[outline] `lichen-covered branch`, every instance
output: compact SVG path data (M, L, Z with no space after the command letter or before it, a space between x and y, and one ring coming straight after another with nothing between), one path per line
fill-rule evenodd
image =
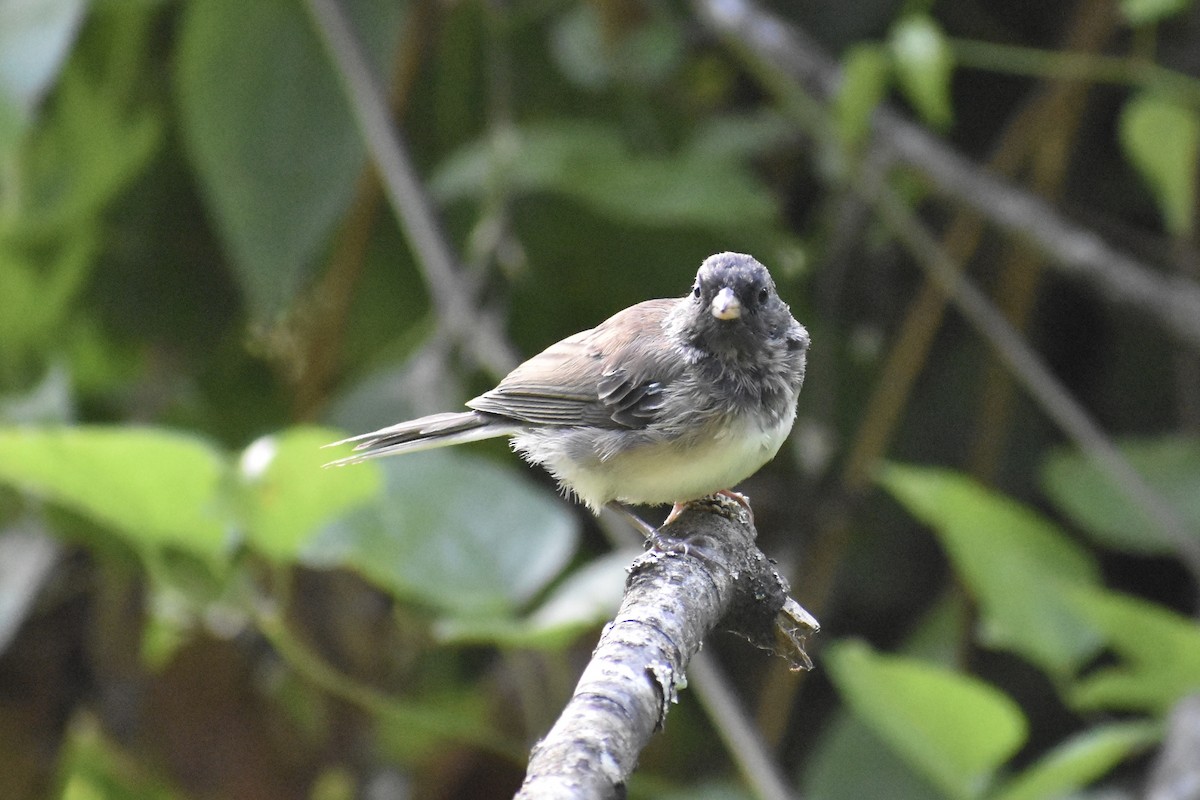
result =
M804 638L817 630L816 621L787 595L787 584L754 543L755 533L749 513L737 503L722 497L693 502L674 522L658 531L651 549L632 564L624 600L615 618L607 625L570 701L549 733L533 748L525 782L517 796L523 800L554 798L616 798L653 733L661 728L689 662L707 634L720 625L788 658L796 669L812 666L803 649Z

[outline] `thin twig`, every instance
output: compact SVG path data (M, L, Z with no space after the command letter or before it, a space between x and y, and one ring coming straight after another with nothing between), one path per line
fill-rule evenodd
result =
M255 627L295 672L331 696L341 699L376 717L432 737L471 745L481 750L517 760L521 757L509 741L494 731L480 728L475 721L461 719L439 707L412 700L393 697L374 687L361 683L327 663L288 628L281 611L265 603L254 611Z
M1043 410L1125 497L1148 517L1188 569L1196 584L1200 586L1200 541L1179 518L1174 509L1152 489L1010 324L982 293L964 278L922 223L893 189L881 182L875 186L864 186L863 191L875 197L874 205L882 220L928 274L941 285L960 313L993 347L997 356L1005 363Z
M745 782L759 800L790 800L797 795L790 787L776 760L772 758L766 742L747 714L731 687L728 679L711 653L699 652L692 659L689 674L689 682L726 748L733 755Z
M1106 243L1099 235L1063 217L1053 206L983 171L918 125L883 106L872 116L873 145L891 150L900 161L917 170L937 192L970 207L1007 232L1038 247L1062 273L1087 281L1115 304L1130 306L1158 321L1178 339L1200 350L1200 286L1178 277L1162 275L1136 259ZM692 0L699 16L713 31L730 40L745 57L791 78L826 101L836 96L841 74L835 62L801 31L759 7L751 0ZM803 116L812 117L811 108Z
M455 257L412 162L402 135L391 123L386 97L336 0L305 0L315 28L345 86L348 100L398 222L413 249L438 313L439 325L466 345L482 366L498 376L506 373L517 361L493 317L480 313L474 301L474 292L461 277Z
M872 118L877 139L886 144L869 154L879 164L894 158L920 169L938 187L996 223L1035 243L1064 270L1086 278L1115 298L1151 312L1192 345L1200 345L1200 287L1182 279L1156 276L1136 261L1107 246L1100 237L1061 218L1050 205L985 173L916 125L883 107ZM857 170L855 185L929 275L939 283L961 313L992 346L1046 413L1089 459L1154 524L1200 586L1200 541L1130 464L984 295L959 275L957 266L895 192L883 182L880 169ZM747 0L694 0L701 17L719 33L734 40L739 51L759 69L786 70L792 80L828 98L836 89L839 69L802 33ZM810 108L798 120L802 123L812 113Z
M1072 145L1081 124L1091 85L1086 82L1050 77L1039 97L1042 117L1037 136L1030 139L1028 190L1051 202L1059 201L1071 159ZM990 358L984 376L975 434L968 462L972 473L986 482L993 478L1010 437L1013 404L1016 394L1013 378L1000 362ZM1044 262L1039 252L1018 242L1005 245L999 279L991 293L1006 318L1019 330L1024 332L1036 303ZM1119 11L1114 5L1106 3L1080 3L1073 9L1062 50L1072 54L1087 55L1103 50L1119 24ZM964 260L956 259L962 267Z
M953 39L949 42L955 65L1000 73L1031 76L1057 80L1127 85L1171 95L1191 105L1200 106L1200 80L1151 62L1128 57L1110 56L1080 50L1061 50L1049 51L1037 48L966 39Z

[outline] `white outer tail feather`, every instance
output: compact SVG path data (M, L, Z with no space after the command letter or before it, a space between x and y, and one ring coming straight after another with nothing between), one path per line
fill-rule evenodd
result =
M470 411L436 414L390 426L334 442L324 447L334 447L356 442L355 454L329 462L324 467L342 466L395 454L416 452L515 434L522 429L521 425L505 420ZM411 437L391 444L386 441L404 437Z

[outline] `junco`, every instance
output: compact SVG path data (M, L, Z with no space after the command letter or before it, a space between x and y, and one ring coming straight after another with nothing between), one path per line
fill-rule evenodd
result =
M501 436L511 437L511 446L529 462L539 464L595 513L612 501L631 504L681 504L713 493L724 493L773 458L792 427L805 370L809 335L778 295L768 269L749 255L726 252L711 256L702 263L690 293L681 298L648 300L623 310L597 326L564 339L516 367L495 388L466 403L469 411L436 414L346 439L333 444L357 443L354 455L332 462L336 465Z

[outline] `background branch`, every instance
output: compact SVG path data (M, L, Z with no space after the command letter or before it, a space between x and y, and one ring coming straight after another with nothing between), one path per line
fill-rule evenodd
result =
M1129 306L1154 319L1191 347L1200 349L1200 286L1177 276L1165 276L1104 241L1099 235L1066 219L1049 203L989 174L923 129L887 107L880 107L872 117L873 145L892 152L899 161L917 170L936 192L969 206L998 227L1040 249L1063 274L1089 282L1114 304ZM838 66L804 32L783 22L749 0L693 0L700 18L744 54L800 82L807 90L826 100L835 96L840 80Z
M1173 332L1200 346L1200 288L1179 277L1159 277L1137 262L1106 245L1100 237L1061 218L1049 204L987 174L924 131L883 106L873 117L878 145L853 173L852 186L873 206L877 214L968 320L990 344L1045 412L1130 501L1142 510L1186 565L1195 585L1200 585L1200 541L1153 490L988 299L960 276L958 267L899 196L885 182L884 175L894 159L919 167L935 186L1012 233L1033 242L1065 270L1088 278L1111 298L1154 312ZM837 90L838 69L805 34L745 0L695 0L700 15L718 32L729 38L783 96L802 122L810 122L822 136L828 127L808 101L798 100L795 86L783 85L788 78L827 99Z
M477 362L494 376L506 374L518 361L494 315L479 313L475 289L467 283L457 267L458 260L442 230L431 202L412 163L403 136L392 124L385 93L381 89L349 24L335 0L307 0L306 5L318 34L346 88L346 94L368 150L379 172L384 191L422 271L437 312L439 328L465 345Z

